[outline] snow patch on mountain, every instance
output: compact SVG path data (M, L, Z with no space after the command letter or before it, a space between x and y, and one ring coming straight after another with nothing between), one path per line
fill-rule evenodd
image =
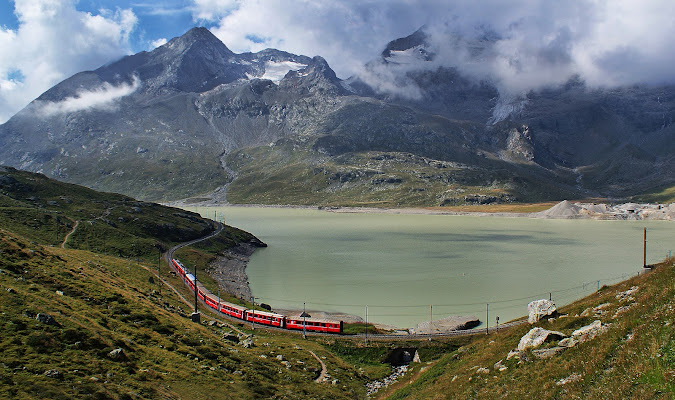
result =
M405 50L398 51L396 50L391 50L389 56L385 58L386 62L402 65L415 65L427 61L426 53L422 45L418 45Z
M267 61L265 64L265 70L264 74L259 79L268 79L276 83L282 80L289 71L296 71L307 67L307 65L291 61L280 61L282 62Z

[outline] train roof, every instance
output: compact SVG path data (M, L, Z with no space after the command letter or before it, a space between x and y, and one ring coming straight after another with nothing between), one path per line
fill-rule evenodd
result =
M280 318L285 318L286 316L284 315L266 311L256 309L255 312L255 314L259 315L275 317ZM253 313L253 309L248 309L247 312L249 312Z
M314 318L308 317L304 319L307 322L312 322L329 323L334 324L342 322L343 321L338 320L334 320L324 319ZM304 318L297 316L287 316L286 318L289 320L297 321L302 322Z

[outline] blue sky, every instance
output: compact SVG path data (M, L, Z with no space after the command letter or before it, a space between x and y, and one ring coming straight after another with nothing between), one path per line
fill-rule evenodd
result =
M405 36L426 24L442 63L482 79L487 77L515 94L561 82L576 73L592 86L610 86L622 84L675 82L675 44L675 0L585 0L563 1L537 0L260 0L0 0L0 124L51 87L79 71L94 69L128 54L151 49L195 26L206 26L234 52L257 51L270 47L308 56L322 55L341 78L364 73L363 65L378 56L388 41ZM454 35L473 36L481 29L494 31L499 38L488 62L478 65L455 47L448 46Z

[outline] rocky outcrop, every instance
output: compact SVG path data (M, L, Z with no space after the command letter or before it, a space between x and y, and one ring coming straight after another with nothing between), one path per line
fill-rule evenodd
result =
M546 342L549 342L562 339L567 336L560 332L547 330L539 327L535 327L530 330L527 334L522 337L517 347L517 351L522 351L526 350L530 348L535 348Z
M544 299L540 299L529 303L527 307L528 309L528 321L531 325L546 317L555 315L557 313L557 309L555 305L552 301Z
M433 325L432 329L434 334L445 333L458 330L465 330L474 328L480 324L480 320L474 316L450 316L445 318L433 321ZM412 334L430 334L430 323L428 320L417 325L416 328L412 329Z

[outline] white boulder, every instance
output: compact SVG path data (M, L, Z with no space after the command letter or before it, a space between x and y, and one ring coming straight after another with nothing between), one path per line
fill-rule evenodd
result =
M528 309L528 323L533 324L544 318L553 315L558 311L555 305L551 300L542 299L530 302L527 307Z
M563 333L560 332L547 330L539 327L535 327L530 330L527 334L522 337L517 347L517 351L523 351L529 348L537 347L543 343L562 339L566 337Z

